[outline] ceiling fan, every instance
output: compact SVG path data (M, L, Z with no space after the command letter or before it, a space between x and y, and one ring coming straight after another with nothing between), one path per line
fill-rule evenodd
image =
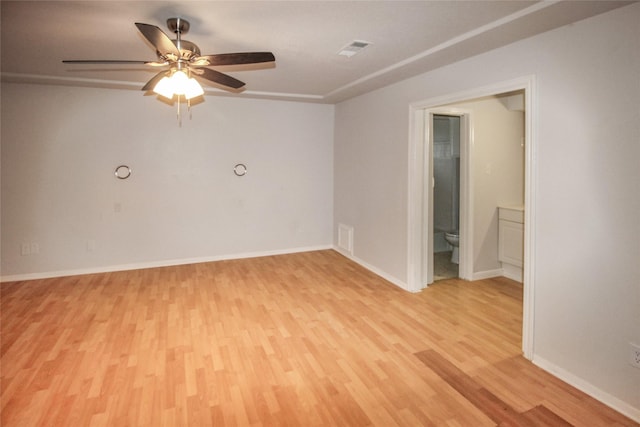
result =
M176 39L172 40L157 26L141 23L134 23L142 35L155 47L158 57L157 61L115 60L62 60L66 64L141 64L156 67L163 67L168 66L169 68L159 72L142 87L143 92L151 90L167 98L172 99L174 95L184 95L187 100L204 93L201 87L193 77L204 79L212 82L229 91L238 91L246 84L224 73L206 67L267 63L276 61L274 55L270 52L249 52L201 55L199 47L192 42L186 40L182 40L181 36L189 31L190 25L188 21L181 18L168 18L167 23L168 28L176 34Z

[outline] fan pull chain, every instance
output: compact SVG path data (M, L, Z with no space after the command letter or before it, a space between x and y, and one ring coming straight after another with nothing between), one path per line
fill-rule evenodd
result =
M182 127L182 122L180 104L180 95L177 95L177 118L179 126L180 127Z
M189 120L192 120L192 115L191 104L190 99L192 98L187 98L187 107L189 114ZM188 78L192 79L192 73L190 68L187 69L188 74Z

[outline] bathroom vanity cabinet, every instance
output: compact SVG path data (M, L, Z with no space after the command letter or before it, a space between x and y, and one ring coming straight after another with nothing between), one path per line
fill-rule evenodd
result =
M523 252L524 242L524 209L521 207L498 207L498 259L502 264L504 276L522 282L522 271L524 256Z

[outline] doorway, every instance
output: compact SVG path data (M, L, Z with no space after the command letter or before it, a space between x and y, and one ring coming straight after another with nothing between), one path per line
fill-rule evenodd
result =
M460 176L460 254L461 260L460 277L469 280L483 278L474 276L473 232L471 220L474 216L473 206L470 202L473 198L473 188L467 188L471 180L473 166L469 160L473 155L474 138L472 117L465 111L456 110L453 106L472 100L521 90L524 100L524 123L525 135L523 140L524 160L524 228L523 319L522 347L524 356L529 359L533 357L534 297L535 284L533 278L535 262L534 256L535 200L536 165L535 158L536 135L535 131L537 124L533 98L535 81L534 75L467 91L434 98L410 105L410 118L408 224L408 290L418 292L433 281L433 257L429 256L433 246L433 215L428 215L432 208L429 204L433 190L431 145L432 133L429 114L457 115L461 117L462 135L468 135L468 141L461 143ZM468 261L466 265L462 264L462 258Z
M460 229L459 225L460 213L460 161L461 117L456 115L434 114L431 117L432 140L430 144L433 176L433 207L432 211L433 219L433 281L455 278L459 278L459 268L460 258L459 253Z

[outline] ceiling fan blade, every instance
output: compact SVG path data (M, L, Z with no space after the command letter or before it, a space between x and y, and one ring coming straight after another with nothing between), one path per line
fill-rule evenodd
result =
M234 78L230 76L211 69L205 68L199 69L192 69L192 72L198 76L211 81L218 84L235 89L239 89L245 85L245 83Z
M272 52L245 52L243 53L231 53L223 54L205 55L197 57L192 60L192 65L199 66L221 66L226 65L249 64L272 62L276 60Z
M150 61L126 60L63 60L62 62L66 64L147 64L151 65Z
M160 80L164 77L169 75L170 71L166 70L168 71L163 71L158 73L145 84L141 89L142 91L146 91L153 90L153 89Z
M175 59L179 59L181 55L179 50L170 38L158 27L153 25L141 23L135 23L136 26L141 33L156 49L163 57L171 55L175 56Z

